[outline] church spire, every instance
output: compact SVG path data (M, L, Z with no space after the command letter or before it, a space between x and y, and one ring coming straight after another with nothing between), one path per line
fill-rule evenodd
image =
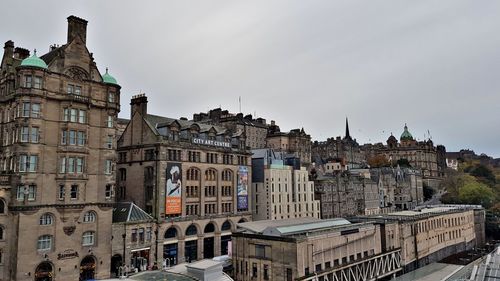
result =
M346 120L345 135L345 139L351 139L351 137L349 131L348 119L346 116Z

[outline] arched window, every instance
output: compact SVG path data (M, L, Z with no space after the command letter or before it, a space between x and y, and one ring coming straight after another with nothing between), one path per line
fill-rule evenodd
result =
M205 171L205 180L208 181L216 181L217 179L217 171L213 169L209 169Z
M42 225L52 225L53 223L53 215L49 213L45 213L40 217L39 224Z
M210 233L215 232L215 227L213 223L210 223L206 225L204 229L204 233Z
M3 198L0 198L0 214L5 214L5 200L4 202Z
M174 227L170 227L170 229L169 227L165 233L164 238L167 239L172 238L176 238L177 236L177 229Z
M91 231L86 231L88 232L84 232L82 236L82 245L85 246L91 246L95 244L95 232Z
M222 224L221 231L224 231L231 230L231 223L227 220Z
M97 217L96 213L93 211L89 211L85 213L84 217L83 222L87 223L94 222L96 221L96 217Z
M4 240L4 228L1 224L0 227L0 240Z
M232 171L230 170L224 170L222 173L222 180L225 181L232 181L233 177Z
M193 224L191 224L186 230L185 235L188 236L192 236L197 234L197 229L195 225Z
M50 235L43 235L38 238L37 249L40 250L48 250L52 249L52 243L53 237Z
M199 177L200 173L198 169L194 168L190 168L187 172L187 180L197 180L201 179Z

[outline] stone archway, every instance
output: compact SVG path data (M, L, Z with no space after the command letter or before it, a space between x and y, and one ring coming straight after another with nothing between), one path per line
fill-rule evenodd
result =
M54 273L52 264L49 262L41 262L37 267L35 271L35 281L52 281L53 279L53 273Z
M80 281L84 281L88 280L95 279L96 264L96 260L94 256L87 256L82 259L82 260L80 264Z
M123 263L122 256L119 254L115 254L111 259L110 270L111 276L118 277L119 275L119 271L120 265L121 267Z

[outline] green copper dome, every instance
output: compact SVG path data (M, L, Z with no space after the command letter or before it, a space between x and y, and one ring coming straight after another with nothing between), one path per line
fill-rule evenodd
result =
M408 128L406 124L405 124L403 133L402 134L400 138L400 140L413 140L413 136L411 134L408 130Z
M41 59L36 56L36 50L35 50L33 55L32 56L25 59L21 62L21 66L27 66L43 68L44 69L48 69L48 67L46 63Z
M112 76L108 73L108 68L106 68L106 71L104 75L102 76L104 84L105 83L118 85L117 80Z

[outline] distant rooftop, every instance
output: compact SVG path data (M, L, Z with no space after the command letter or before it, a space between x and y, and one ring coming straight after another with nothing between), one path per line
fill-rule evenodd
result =
M143 210L139 207L133 203L129 202L122 203L117 203L114 205L112 222L115 223L132 222L151 221L155 219Z

